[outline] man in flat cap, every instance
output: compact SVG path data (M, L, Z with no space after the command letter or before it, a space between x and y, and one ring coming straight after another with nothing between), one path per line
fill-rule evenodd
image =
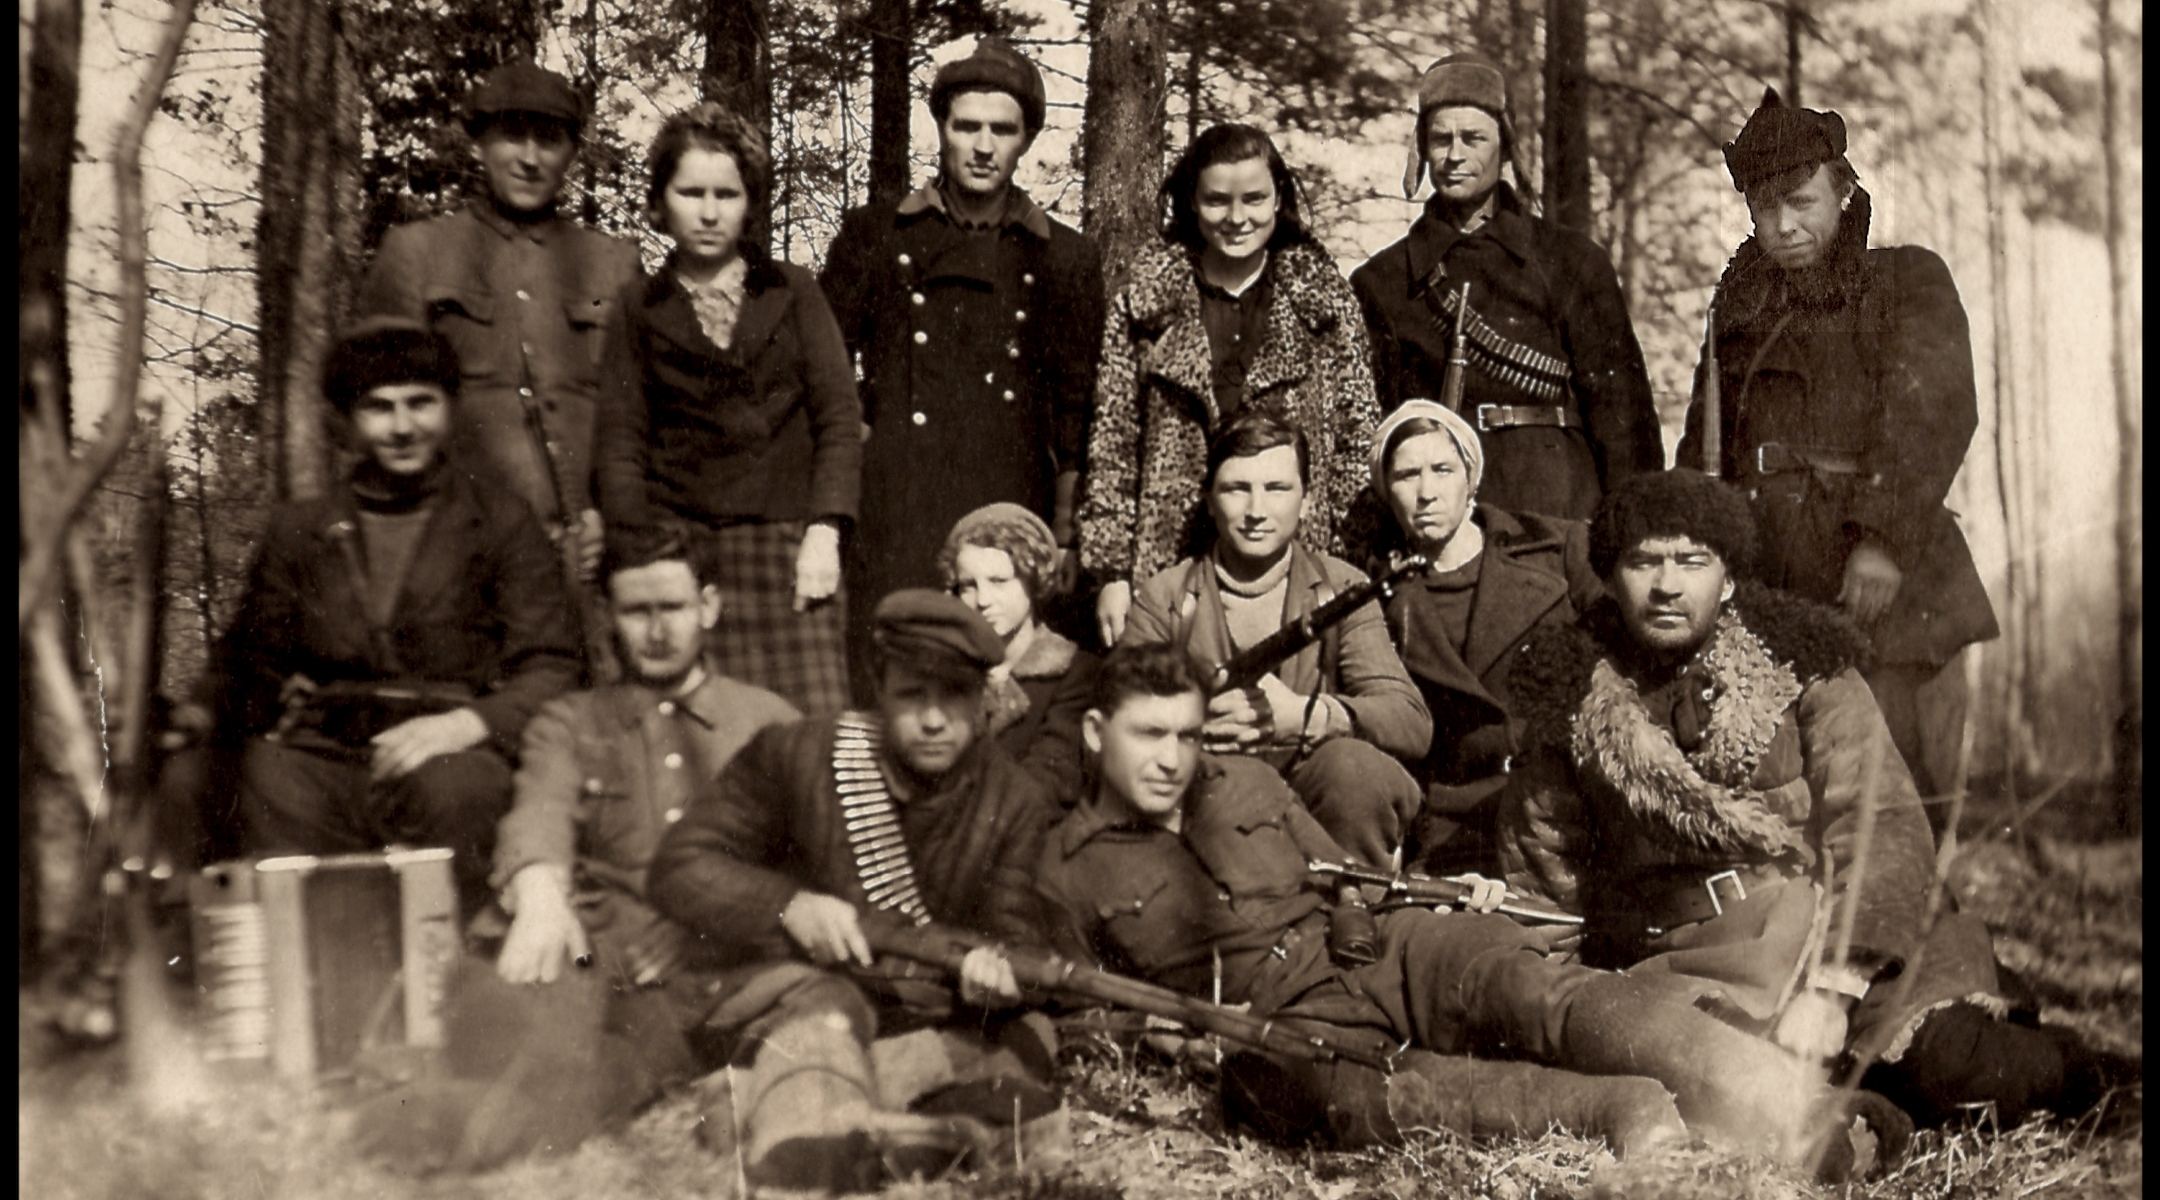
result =
M493 70L470 97L466 122L486 188L456 212L389 230L356 300L358 315L393 314L429 324L454 345L465 391L456 437L460 465L484 473L530 506L563 557L566 574L588 581L598 566L603 534L592 492L594 420L604 328L617 313L617 291L640 275L636 245L582 226L557 211L562 186L576 154L584 116L582 102L568 80L529 61L513 61ZM593 597L582 600L588 655L605 654L606 632Z
M850 553L850 594L868 597L906 586L937 586L936 558L945 532L964 514L994 502L1019 503L1049 520L1061 549L1075 545L1073 503L1106 301L1099 252L1092 241L1052 218L1011 181L1016 165L1044 126L1046 94L1038 68L1002 39L985 37L970 55L940 67L928 100L939 130L940 168L937 178L900 199L869 204L847 213L820 278L851 351L860 356L866 436L861 506ZM858 611L849 631L858 698L869 697L870 624Z
M283 507L274 515L242 606L220 643L214 675L220 736L241 745L241 795L253 852L318 854L378 850L391 842L449 847L467 913L484 901L496 823L510 805L512 763L528 718L577 679L578 638L557 559L526 505L453 469L444 454L459 404L460 369L444 335L398 317L361 323L333 348L323 389L363 456L349 476L320 499Z
M1632 473L1661 469L1664 449L1643 358L1613 269L1603 250L1583 236L1539 217L1501 176L1503 164L1513 163L1518 184L1525 178L1508 109L1504 76L1497 64L1474 54L1458 54L1437 61L1417 82L1417 131L1404 181L1406 197L1413 198L1429 170L1435 191L1406 237L1376 254L1351 274L1373 337L1376 382L1384 412L1409 399L1442 399L1457 325L1464 331L1467 354L1460 413L1477 428L1488 455L1481 500L1505 510L1586 519L1603 490Z
M737 1158L751 1184L872 1189L886 1167L984 1144L988 1120L1034 1119L1055 1108L1047 1087L1055 1039L1041 1014L1012 1015L1020 994L1004 956L987 949L970 952L953 987L935 972L873 955L864 927L874 922L939 922L1014 945L1042 941L1031 876L1057 805L984 731L982 696L989 669L1003 660L1004 644L980 615L947 593L911 588L887 596L874 612L878 707L766 729L664 835L648 871L648 900L706 946L748 963L715 986L707 1030L731 1036L730 1070L701 1084L707 1143ZM958 1026L972 1031L884 1041L873 1056L871 1039Z
M1773 88L1724 154L1735 189L1746 197L1755 232L1733 255L1713 297L1710 326L1679 461L1723 476L1747 492L1761 530L1761 577L1766 584L1842 608L1873 640L1867 676L1900 753L1925 796L1936 793L1922 750L1915 692L1967 644L1995 637L1999 630L1963 535L1944 501L1977 425L1976 396L1967 318L1945 262L1922 246L1869 249L1870 198L1847 159L1845 126L1838 114L1784 106Z

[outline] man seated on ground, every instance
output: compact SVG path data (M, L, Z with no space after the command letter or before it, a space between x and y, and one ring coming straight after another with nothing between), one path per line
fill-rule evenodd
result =
M510 806L512 761L525 725L538 707L576 681L580 641L554 551L522 500L475 484L445 457L460 385L456 355L442 334L387 316L361 324L331 350L324 391L363 457L323 498L281 507L272 518L243 604L220 644L216 693L221 736L244 739L240 788L252 852L317 854L376 850L392 843L450 847L464 912L484 904L496 823Z
M493 876L511 923L476 921L502 937L495 963L467 959L453 985L447 1016L452 1078L394 1092L365 1109L355 1131L361 1145L409 1170L478 1170L536 1148L571 1149L589 1133L653 1100L662 1086L697 1073L687 1036L712 1008L710 986L733 959L655 912L645 899L645 872L662 834L760 729L800 717L783 698L717 673L705 654L705 638L721 613L716 564L678 528L625 532L611 543L602 569L624 682L558 697L539 710L525 730L512 811L501 821Z
M873 1189L884 1172L952 1162L956 1151L989 1146L986 1120L1038 1117L1055 1107L1046 1085L1055 1038L1042 1016L1007 1012L1021 998L1008 962L993 949L972 950L959 970L958 992L905 963L873 958L866 924L933 920L1013 944L1040 942L1038 907L1029 882L1055 802L982 731L983 686L1006 646L980 616L949 594L910 588L887 596L875 612L879 710L805 721L761 732L661 841L647 878L654 907L704 940L750 961L718 982L706 1031L733 1034L732 1069L701 1084L702 1137L738 1161L749 1183L779 1187ZM933 1029L943 1032L883 1044L873 1071L871 1038Z
M1037 880L1053 916L1054 944L1073 957L1193 994L1214 995L1295 1029L1300 1022L1382 1034L1386 1044L1412 1047L1393 1074L1339 1062L1322 1067L1241 1054L1224 1067L1230 1112L1283 1137L1326 1131L1341 1145L1395 1139L1403 1128L1440 1125L1468 1134L1539 1133L1550 1123L1609 1138L1623 1154L1682 1135L1681 1119L1774 1153L1802 1155L1823 1090L1806 1064L1689 1006L1687 994L1548 958L1545 935L1487 911L1451 913L1407 906L1381 916L1379 961L1348 969L1329 961L1329 904L1309 883L1307 860L1340 852L1275 774L1250 758L1203 755L1205 704L1201 668L1176 647L1120 646L1104 661L1082 735L1096 766L1094 790L1050 834ZM1493 880L1476 880L1469 907L1489 911L1505 892ZM1531 1061L1485 1064L1452 1057L1473 1052Z
M1513 671L1515 696L1528 725L1526 756L1502 802L1503 853L1510 887L1585 915L1584 962L1697 986L1722 1013L1809 1058L1878 1062L1865 1081L1924 1121L1941 1120L1962 1104L1991 1101L2006 1127L2039 1106L2080 1112L2099 1097L2099 1063L2070 1037L2007 1022L1988 931L1978 918L1946 910L1923 937L1935 848L1914 785L1860 669L1867 643L1857 628L1831 608L1750 581L1757 531L1746 499L1723 483L1688 469L1633 477L1605 496L1590 529L1590 559L1610 593L1577 623L1541 630Z
M1433 732L1429 711L1389 640L1378 605L1367 605L1249 688L1230 689L1208 700L1204 742L1209 752L1254 754L1282 773L1330 836L1368 865L1391 865L1422 794L1399 760L1415 760L1425 754ZM1295 537L1307 498L1311 455L1302 430L1258 409L1231 420L1211 443L1204 484L1206 509L1214 530L1213 549L1161 571L1141 585L1120 645L1170 643L1191 653L1213 668L1366 579L1348 564L1300 546Z

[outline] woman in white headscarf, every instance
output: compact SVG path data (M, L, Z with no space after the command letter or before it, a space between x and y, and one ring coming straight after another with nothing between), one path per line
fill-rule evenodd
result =
M1589 564L1585 522L1480 507L1475 500L1486 462L1478 434L1462 417L1429 400L1409 400L1380 423L1373 437L1370 465L1373 490L1394 520L1374 549L1382 561L1421 553L1434 564L1429 572L1395 591L1386 606L1387 628L1434 717L1435 739L1425 759L1411 768L1427 792L1407 860L1444 873L1496 870L1493 812L1521 731L1510 711L1508 673L1527 637L1542 625L1573 622L1603 591Z

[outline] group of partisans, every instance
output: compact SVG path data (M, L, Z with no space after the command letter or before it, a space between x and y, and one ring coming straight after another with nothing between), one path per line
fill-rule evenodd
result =
M1565 1127L1631 1152L1698 1133L1849 1173L1856 1115L1891 1153L1913 1126L1986 1101L2004 1118L2091 1105L2102 1079L2088 1050L2009 1015L1985 927L1950 908L1927 922L1934 850L1913 691L1994 620L1944 496L1976 422L1967 322L1944 262L1918 246L1875 250L1839 116L1764 101L1724 154L1755 224L1719 282L1682 463L1718 437L1717 475L1668 470L1644 365L1612 267L1593 242L1542 220L1500 175L1517 150L1499 69L1462 54L1420 76L1406 193L1435 189L1411 230L1344 280L1305 224L1295 177L1260 129L1222 124L1195 137L1163 184L1168 221L1107 304L1099 252L1010 182L1045 117L1042 76L1011 46L991 38L935 75L941 171L929 187L848 213L819 276L763 254L742 232L771 185L768 150L751 125L711 102L669 119L650 150L649 217L675 250L648 278L634 248L557 213L584 114L568 82L527 62L500 67L475 90L468 123L488 192L455 213L389 231L324 377L357 463L327 497L279 510L212 674L218 743L236 758L245 851L330 854L404 844L452 847L472 956L453 981L448 1072L364 1109L360 1137L410 1167L476 1167L576 1140L694 1079L702 1136L748 1184L851 1189L950 1161L1054 1110L1055 997L1022 990L999 946L1033 946L1301 1027L1377 1031L1398 1051L1393 1071L1232 1050L1220 1069L1227 1113L1270 1136L1359 1146L1430 1126L1478 1136ZM1430 566L1244 687L1212 690L1221 663L1413 554ZM1453 876L1467 888L1457 908L1403 905L1307 869L1313 859ZM871 951L876 921L933 921L983 938L952 976ZM1582 916L1577 939L1491 911L1511 899ZM1836 1093L1825 1067L1860 1061L1868 1091Z

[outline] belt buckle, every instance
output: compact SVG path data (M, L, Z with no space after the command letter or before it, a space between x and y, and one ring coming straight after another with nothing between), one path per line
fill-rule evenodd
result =
M1737 898L1741 900L1747 899L1747 892L1735 868L1706 877L1703 883L1715 913L1720 916L1725 913L1718 895L1717 886L1720 881L1730 880L1737 893Z
M1767 465L1766 456L1768 444L1757 446L1755 453L1757 474L1766 475L1773 473Z
M1479 404L1476 409L1476 421L1479 432L1490 432L1494 427L1488 424L1487 417L1488 412L1503 406L1492 404Z

